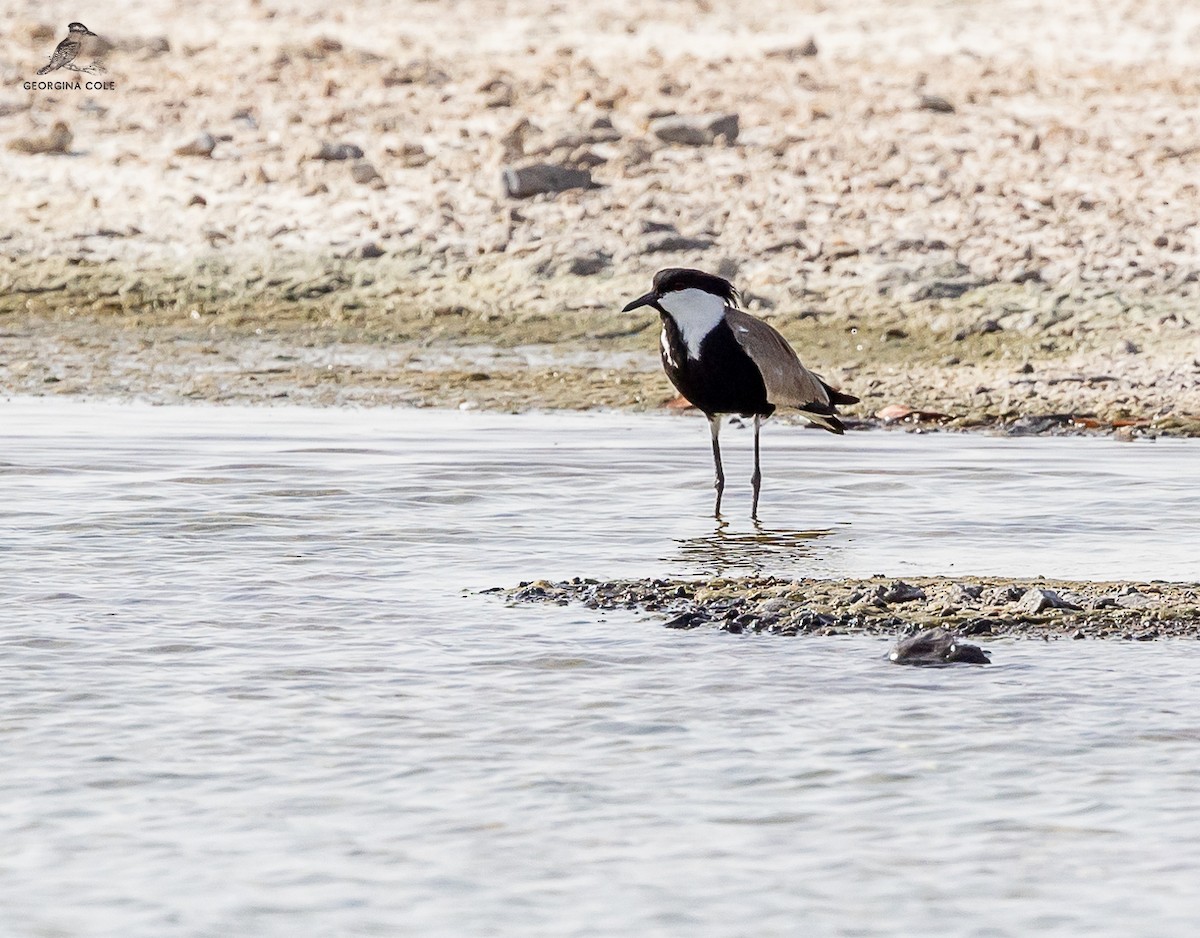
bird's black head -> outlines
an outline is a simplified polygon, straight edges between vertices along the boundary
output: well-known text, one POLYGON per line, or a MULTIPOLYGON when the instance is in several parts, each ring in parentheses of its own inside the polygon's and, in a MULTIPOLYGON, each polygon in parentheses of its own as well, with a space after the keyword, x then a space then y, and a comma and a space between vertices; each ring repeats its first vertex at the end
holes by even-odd
POLYGON ((73 22, 68 25, 69 32, 74 33, 81 33, 87 35, 97 35, 80 22, 73 22))
POLYGON ((667 268, 659 271, 653 278, 653 290, 624 307, 625 312, 648 305, 657 307, 660 299, 667 294, 679 291, 694 289, 720 297, 729 304, 736 306, 740 304, 739 294, 730 282, 724 278, 695 269, 685 268, 667 268))

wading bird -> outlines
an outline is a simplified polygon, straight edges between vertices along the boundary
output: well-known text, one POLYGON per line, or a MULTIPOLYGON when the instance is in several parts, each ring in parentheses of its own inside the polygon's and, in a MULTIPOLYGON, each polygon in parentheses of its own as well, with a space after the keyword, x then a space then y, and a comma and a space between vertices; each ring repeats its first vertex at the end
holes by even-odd
POLYGON ((49 64, 38 70, 37 74, 42 75, 58 69, 70 66, 79 53, 84 36, 93 36, 97 35, 81 23, 73 22, 68 25, 69 35, 59 43, 52 55, 49 64))
POLYGON ((752 517, 756 519, 761 483, 759 440, 761 419, 772 415, 779 406, 792 407, 813 424, 838 435, 845 430, 837 416, 836 405, 858 403, 858 398, 837 390, 805 368, 783 336, 770 325, 740 309, 740 296, 729 280, 694 269, 670 268, 658 271, 653 280, 653 289, 624 307, 625 313, 647 305, 657 310, 662 321, 661 356, 665 373, 681 395, 709 417, 715 472, 716 500, 714 514, 719 517, 724 481, 718 436, 723 413, 754 417, 754 457, 752 517))

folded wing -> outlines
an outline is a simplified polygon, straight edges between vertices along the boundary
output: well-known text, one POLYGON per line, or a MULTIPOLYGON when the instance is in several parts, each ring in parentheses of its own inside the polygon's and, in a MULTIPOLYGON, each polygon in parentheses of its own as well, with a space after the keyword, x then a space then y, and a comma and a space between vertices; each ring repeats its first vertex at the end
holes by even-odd
POLYGON ((739 344, 757 365, 763 377, 768 401, 778 406, 789 406, 797 409, 810 421, 832 432, 841 433, 845 429, 836 416, 835 404, 855 403, 859 399, 834 389, 805 367, 784 337, 769 324, 740 310, 731 308, 726 312, 726 320, 739 344))

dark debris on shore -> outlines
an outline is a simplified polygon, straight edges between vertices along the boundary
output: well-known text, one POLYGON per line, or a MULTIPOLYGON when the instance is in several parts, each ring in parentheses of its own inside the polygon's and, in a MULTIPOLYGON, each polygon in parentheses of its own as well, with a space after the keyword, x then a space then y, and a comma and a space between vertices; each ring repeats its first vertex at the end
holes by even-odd
POLYGON ((845 634, 910 635, 937 626, 963 637, 985 638, 1010 637, 1149 640, 1164 638, 1200 638, 1200 583, 1079 582, 978 577, 955 578, 927 577, 904 581, 883 577, 837 580, 749 577, 745 578, 600 580, 579 578, 561 582, 531 581, 501 592, 513 602, 577 603, 596 610, 631 609, 659 615, 670 629, 712 628, 734 633, 841 635, 845 634))

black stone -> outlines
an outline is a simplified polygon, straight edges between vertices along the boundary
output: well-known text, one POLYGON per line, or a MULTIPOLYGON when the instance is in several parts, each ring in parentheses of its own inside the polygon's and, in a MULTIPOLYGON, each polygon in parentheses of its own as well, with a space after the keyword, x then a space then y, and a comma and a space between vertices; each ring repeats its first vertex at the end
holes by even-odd
POLYGON ((977 646, 963 642, 959 636, 942 628, 926 629, 913 636, 900 639, 889 655, 889 660, 897 664, 921 666, 934 666, 956 663, 989 664, 990 659, 986 652, 977 646))

